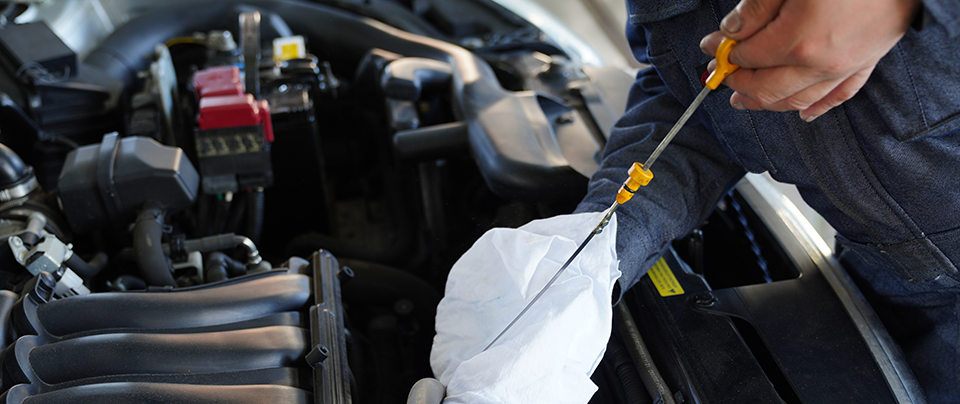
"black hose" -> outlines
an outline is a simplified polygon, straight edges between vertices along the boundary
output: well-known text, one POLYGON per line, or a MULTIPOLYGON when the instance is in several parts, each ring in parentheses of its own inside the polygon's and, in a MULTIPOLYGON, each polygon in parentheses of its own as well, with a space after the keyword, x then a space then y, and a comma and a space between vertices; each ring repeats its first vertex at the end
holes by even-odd
MULTIPOLYGON (((185 252, 199 252, 204 253, 235 248, 242 248, 246 259, 246 265, 250 268, 259 266, 263 260, 255 244, 248 238, 244 236, 240 236, 230 233, 194 239, 186 240, 183 245, 185 252)), ((117 261, 129 261, 135 259, 134 249, 126 248, 120 251, 116 256, 117 261)), ((165 243, 161 245, 164 255, 170 255, 170 248, 169 244, 165 243)))
POLYGON ((109 258, 107 254, 103 252, 99 252, 87 262, 90 266, 98 271, 98 272, 104 268, 105 268, 109 261, 109 258))
POLYGON ((204 2, 203 7, 196 4, 185 4, 180 7, 171 7, 136 18, 116 30, 85 58, 84 62, 99 68, 111 76, 121 81, 125 88, 132 88, 137 78, 137 72, 148 68, 150 60, 143 57, 152 53, 155 44, 162 43, 170 38, 180 36, 189 36, 194 32, 228 28, 229 24, 224 17, 230 13, 231 2, 204 2))
POLYGON ((599 365, 597 370, 593 374, 592 379, 599 389, 591 400, 591 403, 616 404, 643 404, 641 403, 631 403, 627 400, 622 383, 618 383, 619 378, 611 360, 608 341, 608 349, 599 365))
POLYGON ((218 282, 230 278, 242 275, 246 273, 246 266, 221 252, 213 252, 208 254, 208 258, 204 266, 204 278, 206 283, 218 282))
POLYGON ((646 389, 635 366, 632 362, 631 358, 622 344, 611 342, 608 346, 608 353, 614 370, 623 387, 626 403, 637 404, 653 403, 649 393, 646 389))
MULTIPOLYGON (((352 38, 348 28, 336 23, 341 19, 362 20, 355 14, 360 14, 388 24, 410 33, 440 38, 446 36, 402 6, 391 2, 370 2, 355 5, 340 1, 337 5, 350 11, 314 3, 270 0, 235 0, 226 1, 183 2, 148 13, 133 19, 116 30, 85 58, 83 62, 99 68, 122 82, 125 88, 131 88, 137 78, 137 73, 149 68, 150 58, 144 57, 153 53, 154 45, 177 36, 188 36, 195 32, 206 32, 213 29, 229 29, 230 24, 226 16, 230 15, 237 5, 244 4, 275 11, 294 32, 304 32, 315 25, 320 25, 309 32, 308 38, 312 43, 314 38, 352 38), (332 19, 333 24, 315 24, 318 19, 332 19), (298 20, 296 24, 290 24, 292 17, 298 20)), ((365 51, 376 46, 376 39, 363 41, 367 35, 360 35, 363 43, 355 48, 365 51)), ((360 55, 354 55, 359 60, 360 55)))
POLYGON ((148 285, 155 286, 169 286, 176 287, 172 269, 163 252, 162 245, 163 223, 165 212, 160 203, 153 201, 147 201, 139 214, 134 229, 134 250, 137 263, 144 278, 148 285))
POLYGON ((66 146, 71 150, 79 148, 80 146, 78 143, 64 136, 50 133, 46 131, 42 130, 38 132, 38 140, 45 142, 55 143, 66 146))
POLYGON ((114 281, 106 283, 112 291, 122 291, 143 290, 147 288, 147 284, 141 279, 135 276, 126 274, 118 276, 114 281))
POLYGON ((665 404, 676 404, 674 398, 654 362, 646 346, 629 309, 624 301, 620 301, 615 307, 615 314, 620 335, 624 342, 625 347, 638 371, 641 380, 654 401, 659 401, 665 404))
POLYGON ((8 290, 0 290, 0 349, 5 348, 14 341, 17 336, 14 328, 11 323, 12 319, 12 311, 15 304, 19 300, 20 296, 13 292, 8 290))
POLYGON ((246 236, 251 239, 254 243, 259 243, 263 228, 264 214, 264 193, 262 188, 250 192, 247 196, 246 210, 247 214, 247 223, 246 236))
POLYGON ((213 230, 213 234, 219 234, 223 233, 227 222, 230 211, 231 203, 225 200, 217 199, 214 206, 213 230))
POLYGON ((91 278, 95 276, 103 269, 107 262, 107 255, 99 251, 89 263, 85 261, 77 255, 75 254, 65 261, 66 266, 73 270, 76 274, 83 278, 91 278))
POLYGON ((209 196, 205 195, 198 195, 198 205, 197 209, 198 213, 196 231, 199 236, 206 236, 212 234, 210 230, 210 216, 209 212, 210 206, 209 196))
MULTIPOLYGON (((0 143, 0 187, 6 189, 28 182, 33 176, 33 169, 23 161, 23 159, 14 151, 5 145, 0 143)), ((9 201, 9 197, 5 199, 9 201)))
POLYGON ((239 233, 242 220, 243 222, 247 198, 239 198, 231 204, 230 212, 224 229, 225 232, 235 233, 239 233))

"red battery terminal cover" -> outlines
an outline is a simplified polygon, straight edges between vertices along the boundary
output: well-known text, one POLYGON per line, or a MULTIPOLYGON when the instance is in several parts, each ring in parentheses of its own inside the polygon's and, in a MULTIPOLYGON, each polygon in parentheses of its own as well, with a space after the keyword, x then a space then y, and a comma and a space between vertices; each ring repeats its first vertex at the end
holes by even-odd
POLYGON ((206 96, 200 99, 198 125, 200 130, 217 129, 250 126, 262 126, 264 138, 267 143, 272 143, 274 139, 269 103, 265 100, 257 100, 249 94, 241 95, 219 96, 206 96))
POLYGON ((217 96, 244 95, 243 86, 240 77, 239 68, 235 66, 218 66, 198 71, 194 76, 193 83, 198 100, 206 97, 217 96))

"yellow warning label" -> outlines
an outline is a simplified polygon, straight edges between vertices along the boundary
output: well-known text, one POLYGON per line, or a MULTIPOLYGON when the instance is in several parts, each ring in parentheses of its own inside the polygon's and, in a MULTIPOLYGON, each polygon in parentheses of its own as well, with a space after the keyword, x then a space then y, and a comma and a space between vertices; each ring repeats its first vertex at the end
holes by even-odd
POLYGON ((664 259, 660 258, 648 272, 650 278, 661 296, 664 297, 684 294, 684 291, 676 278, 664 259))

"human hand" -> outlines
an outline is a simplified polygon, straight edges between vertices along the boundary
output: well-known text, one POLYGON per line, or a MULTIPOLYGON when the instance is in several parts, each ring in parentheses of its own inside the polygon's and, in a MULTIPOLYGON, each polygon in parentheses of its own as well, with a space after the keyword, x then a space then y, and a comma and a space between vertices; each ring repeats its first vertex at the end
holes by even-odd
POLYGON ((703 38, 700 45, 705 54, 713 56, 724 36, 738 41, 728 60, 742 68, 726 78, 723 83, 735 91, 729 100, 736 109, 784 111, 797 110, 802 119, 809 122, 855 95, 867 80, 878 62, 904 35, 920 6, 920 0, 743 0, 721 21, 721 29, 703 38))

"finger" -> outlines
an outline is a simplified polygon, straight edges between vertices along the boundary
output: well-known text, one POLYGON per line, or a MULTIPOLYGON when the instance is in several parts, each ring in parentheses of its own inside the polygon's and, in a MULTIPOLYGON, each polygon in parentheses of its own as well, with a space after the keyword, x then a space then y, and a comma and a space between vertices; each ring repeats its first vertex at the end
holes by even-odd
POLYGON ((751 110, 758 111, 765 110, 761 106, 754 101, 749 98, 742 95, 736 92, 735 91, 730 100, 731 105, 736 109, 741 110, 751 110))
POLYGON ((784 1, 785 0, 741 0, 739 4, 729 13, 723 19, 720 24, 721 30, 726 37, 737 40, 745 40, 753 35, 764 27, 777 16, 784 1))
MULTIPOLYGON (((822 81, 818 76, 809 74, 809 69, 801 67, 787 66, 782 66, 764 69, 741 69, 727 77, 723 83, 741 95, 754 101, 764 109, 775 110, 788 110, 778 103, 822 81)), ((823 95, 829 93, 828 89, 824 89, 823 95)), ((806 109, 809 105, 798 105, 806 109)), ((839 85, 840 80, 835 81, 839 85)))
POLYGON ((804 5, 795 3, 782 4, 783 8, 773 19, 768 21, 761 29, 753 33, 750 37, 740 41, 732 50, 729 56, 729 62, 748 68, 763 68, 786 65, 798 65, 793 54, 798 45, 807 37, 807 32, 801 29, 806 22, 804 5))
POLYGON ((819 101, 815 103, 805 110, 800 111, 800 118, 807 122, 811 122, 831 109, 852 98, 866 82, 870 75, 873 69, 871 68, 859 71, 844 81, 819 101))
POLYGON ((771 105, 767 105, 766 109, 774 111, 803 111, 808 109, 828 96, 833 91, 842 84, 843 79, 836 79, 819 82, 804 89, 771 105))
POLYGON ((716 51, 722 41, 724 37, 721 31, 716 31, 706 36, 701 40, 700 45, 701 51, 705 54, 711 56, 716 56, 716 51))
POLYGON ((780 27, 770 27, 761 31, 747 40, 741 41, 733 47, 728 57, 729 62, 745 68, 760 69, 788 65, 796 65, 790 52, 799 39, 792 35, 782 35, 780 27))

